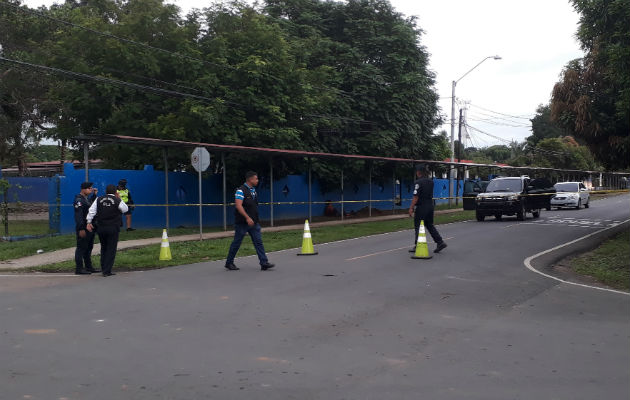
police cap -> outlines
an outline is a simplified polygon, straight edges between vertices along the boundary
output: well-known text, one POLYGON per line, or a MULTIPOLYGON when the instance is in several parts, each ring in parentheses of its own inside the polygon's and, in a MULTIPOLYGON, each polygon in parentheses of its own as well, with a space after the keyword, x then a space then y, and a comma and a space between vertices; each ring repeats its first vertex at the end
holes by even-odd
POLYGON ((87 189, 92 188, 93 184, 92 182, 84 182, 82 183, 81 184, 81 189, 87 189))
POLYGON ((127 184, 127 180, 126 179, 122 179, 120 180, 119 180, 118 184, 119 186, 123 186, 123 187, 127 184))

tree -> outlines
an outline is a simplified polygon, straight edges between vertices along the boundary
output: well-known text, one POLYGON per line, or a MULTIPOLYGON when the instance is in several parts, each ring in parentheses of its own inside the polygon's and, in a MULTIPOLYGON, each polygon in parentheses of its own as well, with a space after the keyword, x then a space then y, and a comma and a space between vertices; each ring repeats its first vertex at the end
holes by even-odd
POLYGON ((536 115, 530 120, 532 124, 532 135, 526 138, 527 146, 536 146, 540 140, 547 138, 557 138, 565 135, 565 131, 551 119, 551 109, 550 105, 541 105, 537 106, 536 115))
POLYGON ((584 141, 598 159, 608 168, 628 168, 630 164, 630 7, 627 0, 570 0, 581 17, 577 35, 583 49, 586 53, 584 58, 569 62, 563 72, 560 81, 555 85, 552 93, 551 110, 552 119, 578 139, 584 141))

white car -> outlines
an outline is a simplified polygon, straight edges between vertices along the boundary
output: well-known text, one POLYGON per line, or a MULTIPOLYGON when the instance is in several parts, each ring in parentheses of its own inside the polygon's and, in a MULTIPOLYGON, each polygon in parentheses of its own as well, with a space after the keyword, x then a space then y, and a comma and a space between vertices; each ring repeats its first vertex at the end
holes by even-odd
POLYGON ((588 209, 590 202, 590 198, 588 190, 582 182, 563 182, 561 183, 556 183, 554 186, 557 192, 550 200, 551 206, 556 208, 567 207, 571 207, 579 209, 583 206, 588 209))

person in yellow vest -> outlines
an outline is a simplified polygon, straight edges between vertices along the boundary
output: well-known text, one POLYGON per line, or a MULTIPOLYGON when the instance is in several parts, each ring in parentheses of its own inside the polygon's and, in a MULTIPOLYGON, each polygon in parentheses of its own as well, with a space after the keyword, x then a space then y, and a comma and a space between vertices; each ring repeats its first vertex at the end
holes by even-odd
POLYGON ((132 211, 135 207, 129 190, 126 185, 127 185, 127 179, 121 179, 118 183, 117 192, 120 198, 124 203, 128 205, 128 211, 124 213, 126 220, 127 231, 134 231, 135 229, 131 227, 132 219, 132 211))

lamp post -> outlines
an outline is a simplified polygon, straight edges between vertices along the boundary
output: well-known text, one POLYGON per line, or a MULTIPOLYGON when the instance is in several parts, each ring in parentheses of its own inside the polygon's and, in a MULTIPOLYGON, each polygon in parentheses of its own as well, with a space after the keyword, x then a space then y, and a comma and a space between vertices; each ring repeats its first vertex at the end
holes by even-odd
POLYGON ((456 84, 467 75, 475 69, 485 61, 489 59, 499 60, 502 58, 497 55, 493 56, 489 56, 483 59, 458 79, 452 82, 452 91, 451 124, 451 133, 450 137, 451 147, 451 164, 449 168, 449 204, 453 204, 454 185, 453 178, 453 173, 454 153, 454 142, 455 120, 455 94, 456 84))

